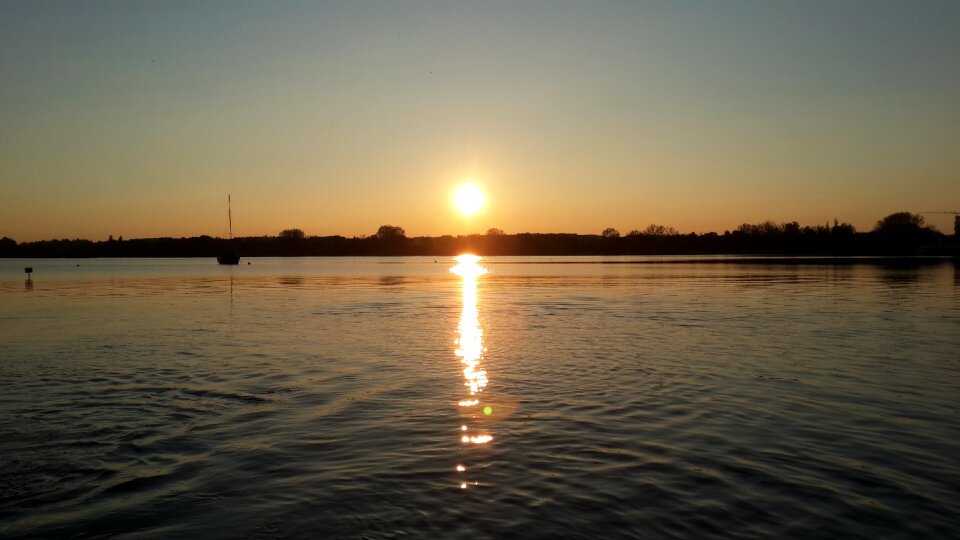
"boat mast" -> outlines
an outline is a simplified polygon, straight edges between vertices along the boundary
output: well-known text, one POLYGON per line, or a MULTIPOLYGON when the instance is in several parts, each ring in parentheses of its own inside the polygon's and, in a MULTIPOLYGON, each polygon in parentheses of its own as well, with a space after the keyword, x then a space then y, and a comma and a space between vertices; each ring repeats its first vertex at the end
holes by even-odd
POLYGON ((231 200, 231 196, 232 195, 228 194, 228 212, 229 234, 229 239, 232 240, 232 219, 231 200))

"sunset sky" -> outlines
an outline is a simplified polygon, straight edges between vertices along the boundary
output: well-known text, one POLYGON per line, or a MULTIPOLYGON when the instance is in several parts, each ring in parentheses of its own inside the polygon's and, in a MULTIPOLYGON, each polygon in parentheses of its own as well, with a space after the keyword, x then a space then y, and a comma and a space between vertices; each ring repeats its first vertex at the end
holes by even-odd
MULTIPOLYGON (((865 231, 891 211, 960 210, 960 1, 645 2, 479 1, 449 2, 203 2, 193 1, 0 2, 0 234, 21 241, 68 237, 82 238, 226 235, 226 198, 232 193, 235 235, 264 235, 297 226, 310 235, 372 235, 382 223, 402 226, 412 236, 486 231, 597 233, 608 225, 626 231, 658 222, 688 232, 734 229, 740 223, 768 220, 821 224, 839 217, 865 231), (487 207, 468 219, 452 205, 454 188, 470 177, 485 191, 487 207)), ((928 221, 951 233, 953 216, 927 215, 928 221)))

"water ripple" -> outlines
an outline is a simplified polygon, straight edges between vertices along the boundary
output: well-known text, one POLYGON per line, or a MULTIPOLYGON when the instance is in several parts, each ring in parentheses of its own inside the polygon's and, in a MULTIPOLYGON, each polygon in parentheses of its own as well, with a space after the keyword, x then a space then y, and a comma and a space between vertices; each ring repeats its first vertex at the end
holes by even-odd
POLYGON ((229 274, 188 261, 155 272, 135 266, 76 276, 66 267, 48 281, 39 262, 32 291, 24 291, 22 281, 0 282, 0 487, 0 537, 148 537, 529 538, 948 538, 960 531, 960 432, 959 281, 952 265, 903 270, 871 266, 694 264, 549 264, 545 261, 491 261, 490 273, 477 282, 477 324, 482 330, 483 397, 492 414, 458 412, 464 390, 462 365, 452 351, 462 313, 461 279, 428 260, 385 265, 364 261, 263 261, 229 274), (459 440, 465 421, 494 435, 492 443, 465 447, 459 440))

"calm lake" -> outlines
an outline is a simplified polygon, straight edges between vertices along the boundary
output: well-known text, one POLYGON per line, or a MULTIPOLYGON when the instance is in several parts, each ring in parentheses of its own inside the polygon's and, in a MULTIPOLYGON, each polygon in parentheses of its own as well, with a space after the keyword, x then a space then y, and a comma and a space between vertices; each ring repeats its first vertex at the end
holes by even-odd
POLYGON ((0 537, 303 538, 957 538, 960 524, 960 269, 951 261, 926 265, 752 263, 739 258, 599 257, 493 258, 476 261, 442 258, 244 259, 238 267, 220 267, 211 259, 0 260, 0 537))

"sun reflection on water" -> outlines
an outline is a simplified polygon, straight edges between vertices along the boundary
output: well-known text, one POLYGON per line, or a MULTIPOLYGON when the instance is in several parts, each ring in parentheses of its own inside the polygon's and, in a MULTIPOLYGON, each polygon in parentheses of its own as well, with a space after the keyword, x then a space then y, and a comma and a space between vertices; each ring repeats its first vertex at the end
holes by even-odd
MULTIPOLYGON (((469 396, 474 396, 483 390, 488 384, 487 372, 480 366, 480 359, 485 351, 482 344, 483 332, 479 322, 479 311, 477 305, 477 278, 485 274, 488 270, 477 264, 480 258, 473 255, 462 255, 455 258, 460 264, 451 268, 451 272, 463 277, 463 308, 458 328, 458 338, 456 342, 457 347, 455 351, 456 356, 460 357, 464 375, 464 385, 469 388, 469 396)), ((460 401, 460 406, 471 406, 479 404, 479 400, 475 398, 460 401)))
MULTIPOLYGON (((462 366, 466 396, 458 402, 463 417, 475 420, 481 401, 479 395, 489 383, 487 372, 481 365, 481 360, 486 350, 483 345, 483 331, 480 324, 477 297, 477 279, 487 273, 486 269, 478 264, 481 258, 474 255, 461 255, 453 259, 459 263, 449 271, 463 278, 463 306, 458 328, 455 352, 462 366)), ((460 440, 462 444, 482 445, 490 442, 494 438, 488 433, 471 434, 474 428, 469 427, 470 421, 460 426, 461 435, 460 440)), ((456 467, 457 473, 465 473, 467 469, 465 465, 459 463, 456 467)), ((465 490, 469 484, 461 481, 460 487, 465 490)))

